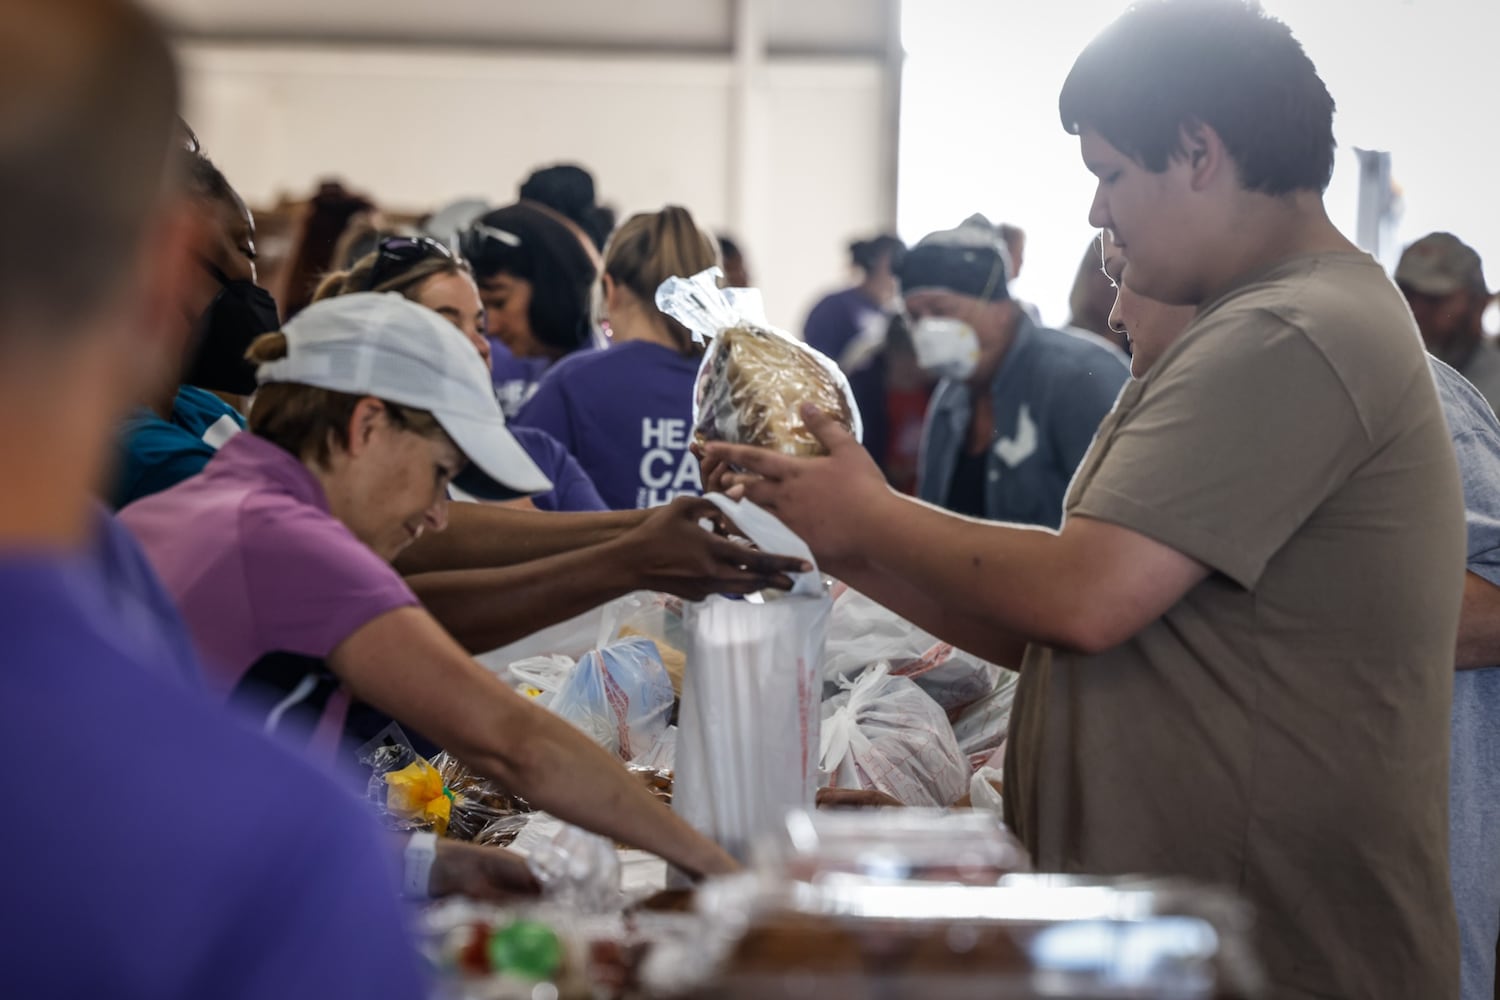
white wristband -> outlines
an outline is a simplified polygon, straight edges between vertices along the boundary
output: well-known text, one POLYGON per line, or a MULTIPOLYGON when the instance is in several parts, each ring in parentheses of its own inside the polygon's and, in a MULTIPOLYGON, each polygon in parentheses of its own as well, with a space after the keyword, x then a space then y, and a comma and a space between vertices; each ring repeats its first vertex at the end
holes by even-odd
POLYGON ((436 835, 431 832, 420 832, 412 835, 405 850, 404 875, 402 889, 403 894, 412 898, 429 898, 430 873, 436 856, 436 835))

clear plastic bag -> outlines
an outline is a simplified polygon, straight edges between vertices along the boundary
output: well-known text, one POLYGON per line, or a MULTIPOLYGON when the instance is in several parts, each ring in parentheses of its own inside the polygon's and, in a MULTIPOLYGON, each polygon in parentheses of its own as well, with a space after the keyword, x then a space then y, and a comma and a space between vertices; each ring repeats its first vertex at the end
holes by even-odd
POLYGON ((952 717, 966 707, 991 694, 1004 672, 1001 668, 938 639, 855 589, 839 584, 835 586, 823 672, 825 683, 832 685, 843 679, 852 679, 869 665, 883 661, 889 664, 891 674, 910 678, 952 717))
POLYGON ((546 899, 586 913, 603 913, 618 909, 621 904, 620 864, 615 846, 610 840, 565 823, 545 813, 537 813, 509 846, 511 851, 524 856, 546 899))
POLYGON ((889 675, 887 664, 881 663, 867 669, 854 682, 844 681, 845 690, 823 705, 820 764, 832 787, 880 790, 909 806, 950 806, 963 796, 968 787, 969 768, 942 709, 908 678, 889 675))
POLYGON ((814 455, 826 453, 804 424, 799 411, 802 404, 812 403, 844 424, 857 438, 862 436, 862 422, 849 384, 835 362, 783 331, 770 326, 738 297, 727 295, 716 286, 717 267, 688 278, 670 277, 657 289, 656 306, 690 330, 697 341, 708 345, 699 371, 694 397, 694 433, 697 443, 715 440, 754 445, 793 455, 814 455))
MULTIPOLYGON (((682 817, 742 861, 747 859, 753 839, 780 826, 788 809, 811 808, 816 791, 819 737, 819 673, 830 603, 817 570, 797 576, 791 593, 759 601, 712 597, 687 609, 689 666, 682 701, 673 807, 682 817)), ((746 501, 737 503, 717 494, 709 497, 742 532, 765 551, 812 560, 808 547, 771 515, 746 501)))
POLYGON ((650 639, 636 638, 586 653, 549 706, 552 711, 588 734, 596 742, 626 761, 650 752, 666 730, 675 700, 671 681, 655 644, 650 639))
POLYGON ((499 671, 500 678, 510 687, 544 707, 548 706, 567 683, 576 668, 576 661, 564 655, 554 654, 530 657, 511 663, 499 671))
POLYGON ((977 769, 989 763, 1003 744, 1008 733, 1010 716, 1019 675, 1011 670, 1002 670, 1000 676, 991 692, 978 701, 966 707, 953 719, 953 729, 961 750, 969 760, 972 769, 977 769))

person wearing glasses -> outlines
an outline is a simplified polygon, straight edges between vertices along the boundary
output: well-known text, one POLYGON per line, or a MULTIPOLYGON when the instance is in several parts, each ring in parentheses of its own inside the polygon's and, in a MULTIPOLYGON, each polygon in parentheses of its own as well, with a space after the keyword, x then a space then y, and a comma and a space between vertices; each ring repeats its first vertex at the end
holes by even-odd
POLYGON ((513 423, 539 429, 556 437, 575 456, 599 488, 605 502, 613 509, 647 508, 702 492, 697 461, 690 451, 693 394, 703 349, 683 326, 656 308, 655 291, 670 276, 690 277, 719 263, 714 237, 698 228, 687 209, 671 205, 658 212, 635 215, 614 232, 606 248, 602 289, 612 342, 607 350, 577 352, 552 366, 513 423))
MULTIPOLYGON (((316 302, 252 347, 259 384, 246 432, 227 442, 202 474, 129 507, 120 517, 141 544, 182 611, 202 655, 208 692, 250 714, 266 729, 316 759, 332 759, 338 752, 352 697, 431 738, 475 769, 561 819, 654 852, 691 875, 729 871, 734 863, 720 848, 688 827, 588 736, 516 693, 479 665, 426 609, 390 564, 415 538, 446 527, 450 482, 482 497, 504 488, 536 489, 537 470, 508 436, 484 366, 463 336, 436 313, 393 293, 356 293, 316 302)), ((616 543, 528 564, 529 575, 505 595, 548 602, 525 627, 536 628, 594 606, 576 581, 659 555, 680 520, 705 537, 718 555, 743 567, 738 591, 791 586, 785 575, 801 562, 750 551, 697 526, 717 508, 700 499, 671 510, 616 543)))
MULTIPOLYGON (((313 296, 315 302, 358 291, 395 292, 434 311, 454 325, 476 349, 488 368, 492 361, 490 343, 486 335, 485 311, 469 265, 442 243, 428 237, 391 236, 379 241, 374 251, 356 262, 351 269, 328 274, 319 285, 313 296)), ((510 425, 507 429, 550 481, 553 488, 530 497, 519 497, 508 502, 541 510, 571 512, 603 511, 608 509, 591 479, 557 439, 537 428, 510 425)))
POLYGON ((543 373, 562 357, 595 345, 591 312, 593 288, 599 273, 598 257, 587 237, 570 222, 544 206, 524 201, 486 213, 460 237, 460 252, 473 268, 487 317, 487 332, 494 343, 492 372, 504 415, 512 418, 533 393, 543 373))

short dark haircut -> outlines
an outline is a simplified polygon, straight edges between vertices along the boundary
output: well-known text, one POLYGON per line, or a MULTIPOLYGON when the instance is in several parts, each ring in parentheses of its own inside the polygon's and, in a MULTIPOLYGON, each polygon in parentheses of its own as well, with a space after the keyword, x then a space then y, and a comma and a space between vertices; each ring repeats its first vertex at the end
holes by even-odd
POLYGON ((1182 129, 1207 124, 1221 137, 1246 189, 1276 196, 1302 190, 1325 191, 1331 178, 1335 145, 1331 123, 1336 105, 1308 56, 1284 23, 1266 14, 1255 0, 1140 0, 1089 44, 1076 61, 1062 88, 1058 107, 1064 129, 1075 135, 1090 127, 1119 150, 1153 172, 1164 171, 1172 158, 1183 154, 1182 129))
POLYGON ((177 120, 178 76, 165 36, 155 21, 129 0, 15 0, 0 8, 0 137, 0 335, 0 344, 15 341, 25 329, 44 335, 48 343, 60 343, 117 292, 166 189, 167 167, 177 120))
POLYGON ((907 248, 900 238, 891 234, 882 234, 866 240, 853 241, 849 246, 851 263, 867 273, 873 270, 882 257, 888 257, 891 270, 899 275, 907 248))
POLYGON ((201 150, 185 148, 177 153, 180 180, 188 194, 205 200, 235 205, 240 201, 239 196, 220 169, 201 150))

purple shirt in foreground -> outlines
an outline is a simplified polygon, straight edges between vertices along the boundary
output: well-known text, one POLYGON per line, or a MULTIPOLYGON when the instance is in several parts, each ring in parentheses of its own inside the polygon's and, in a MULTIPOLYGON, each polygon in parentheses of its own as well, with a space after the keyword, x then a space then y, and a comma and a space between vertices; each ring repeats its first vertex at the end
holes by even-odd
POLYGON ((331 782, 148 664, 173 642, 144 632, 141 617, 121 621, 122 609, 140 606, 112 591, 124 578, 101 572, 101 557, 15 551, 0 556, 0 697, 9 717, 0 731, 0 752, 10 765, 12 815, 0 835, 0 849, 11 862, 0 912, 6 930, 0 948, 6 995, 38 1000, 81 997, 165 1000, 261 998, 422 997, 423 987, 395 895, 394 844, 385 844, 369 816, 331 782))

